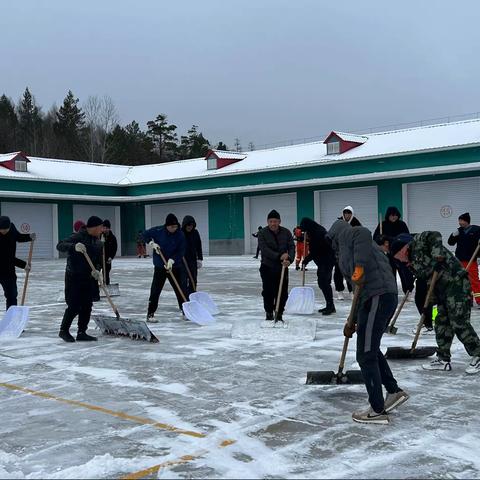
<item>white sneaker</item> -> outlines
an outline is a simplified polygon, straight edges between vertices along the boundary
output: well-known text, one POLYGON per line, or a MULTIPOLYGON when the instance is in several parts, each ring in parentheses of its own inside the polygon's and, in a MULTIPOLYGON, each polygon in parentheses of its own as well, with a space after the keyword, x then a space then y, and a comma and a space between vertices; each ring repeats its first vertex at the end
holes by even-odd
POLYGON ((338 291, 337 294, 337 300, 343 301, 345 299, 343 293, 343 292, 338 291))
MULTIPOLYGON (((435 332, 433 326, 432 328, 428 328, 424 326, 422 326, 420 334, 423 335, 435 335, 435 332)), ((417 329, 416 327, 415 327, 412 331, 412 332, 415 336, 417 329)))
POLYGON ((352 416, 353 421, 360 423, 385 424, 383 425, 389 424, 389 418, 386 412, 376 413, 370 406, 366 411, 362 411, 354 412, 352 416))
POLYGON ((423 363, 422 368, 426 370, 450 371, 452 370, 450 362, 445 361, 441 360, 438 356, 428 364, 424 364, 423 363))
POLYGON ((465 373, 471 375, 475 374, 480 373, 480 356, 474 356, 471 361, 468 367, 466 368, 465 373))
POLYGON ((384 404, 384 408, 386 413, 390 413, 394 409, 401 405, 409 399, 408 393, 402 390, 398 392, 394 393, 387 393, 386 398, 384 404))

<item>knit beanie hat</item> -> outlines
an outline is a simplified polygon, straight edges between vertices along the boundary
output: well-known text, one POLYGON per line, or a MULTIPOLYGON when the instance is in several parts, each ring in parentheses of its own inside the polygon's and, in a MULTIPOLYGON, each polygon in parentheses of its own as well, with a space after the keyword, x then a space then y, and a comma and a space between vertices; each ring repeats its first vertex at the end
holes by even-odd
POLYGON ((85 222, 82 221, 82 220, 76 220, 73 226, 74 230, 74 231, 78 233, 79 232, 81 228, 85 226, 85 222))
POLYGON ((165 226, 179 225, 178 219, 177 218, 173 213, 169 213, 166 218, 165 222, 165 226))
POLYGON ((469 212, 468 212, 461 214, 458 218, 459 220, 463 220, 469 223, 470 225, 471 221, 471 218, 469 212))
POLYGON ((413 236, 407 233, 402 233, 397 236, 393 241, 390 246, 390 255, 393 257, 406 245, 410 243, 413 240, 413 236))
POLYGON ((274 209, 270 211, 267 217, 267 221, 268 219, 272 219, 274 218, 280 220, 280 214, 274 209))
POLYGON ((103 224, 103 220, 101 219, 97 216, 91 216, 87 221, 87 228, 93 228, 99 226, 103 224))
POLYGON ((106 218, 103 222, 103 225, 108 228, 111 228, 111 222, 107 219, 106 218))
POLYGON ((11 223, 9 217, 7 216, 0 216, 0 229, 6 229, 10 228, 11 223))

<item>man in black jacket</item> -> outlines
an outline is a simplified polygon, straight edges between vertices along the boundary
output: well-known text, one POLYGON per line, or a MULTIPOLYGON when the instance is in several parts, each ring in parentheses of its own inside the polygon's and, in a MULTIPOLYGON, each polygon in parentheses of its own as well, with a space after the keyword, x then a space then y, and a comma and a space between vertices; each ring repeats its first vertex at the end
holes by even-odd
MULTIPOLYGON (((288 229, 280 226, 281 221, 279 213, 274 209, 267 215, 267 226, 262 229, 258 235, 258 243, 261 253, 261 260, 260 273, 262 280, 262 294, 264 301, 264 307, 266 314, 266 320, 274 320, 274 313, 280 281, 281 272, 283 266, 287 267, 294 261, 295 255, 295 247, 292 234, 288 229)), ((278 315, 276 320, 281 320, 288 295, 288 270, 286 270, 282 287, 280 302, 278 306, 278 315)))
POLYGON ((110 273, 112 266, 112 261, 115 257, 118 247, 117 239, 111 230, 111 224, 109 220, 105 219, 103 223, 104 230, 103 233, 104 244, 105 266, 105 281, 106 285, 110 285, 110 273))
POLYGON ((388 254, 389 261, 395 278, 398 270, 400 278, 403 292, 412 291, 414 286, 414 276, 405 265, 395 260, 389 253, 389 247, 395 238, 399 235, 404 233, 408 234, 410 233, 408 227, 405 222, 401 220, 401 214, 398 208, 394 206, 389 206, 386 211, 385 218, 382 222, 381 227, 379 223, 374 232, 373 237, 374 241, 388 254))
POLYGON ((92 301, 99 301, 99 294, 98 283, 101 279, 100 269, 102 264, 102 243, 99 239, 103 231, 103 222, 98 216, 93 216, 88 219, 85 230, 81 230, 58 243, 57 251, 68 253, 65 277, 65 298, 67 305, 58 335, 66 342, 75 342, 74 337, 70 334, 69 330, 74 318, 78 315, 78 326, 77 341, 97 341, 96 337, 91 336, 86 333, 92 309, 92 301), (91 269, 83 253, 89 254, 95 270, 91 269))
MULTIPOLYGON (((470 214, 467 212, 458 217, 459 228, 451 234, 448 240, 448 244, 452 246, 456 245, 455 256, 461 263, 464 268, 466 268, 480 241, 480 226, 470 224, 471 220, 470 214)), ((480 309, 480 284, 477 260, 478 254, 469 267, 468 272, 473 294, 473 305, 480 309)))
POLYGON ((306 233, 309 246, 309 250, 307 255, 304 259, 304 268, 312 259, 317 266, 317 277, 318 285, 324 296, 326 303, 326 307, 318 311, 324 315, 330 315, 336 312, 333 299, 333 294, 331 285, 333 268, 335 264, 335 254, 330 244, 325 238, 327 232, 325 228, 309 218, 302 218, 300 225, 301 230, 306 233))
POLYGON ((194 286, 188 274, 186 280, 187 290, 187 299, 191 293, 196 290, 198 274, 198 269, 202 267, 203 257, 201 237, 196 227, 196 222, 193 216, 187 215, 183 218, 182 225, 182 230, 184 233, 186 241, 186 248, 184 256, 193 279, 194 286))
POLYGON ((19 233, 15 226, 7 216, 0 216, 0 283, 4 291, 4 295, 6 299, 6 309, 13 305, 17 305, 17 297, 18 293, 16 279, 15 267, 23 268, 27 271, 30 270, 30 265, 16 257, 16 243, 28 242, 36 239, 35 233, 27 234, 23 234, 19 233))

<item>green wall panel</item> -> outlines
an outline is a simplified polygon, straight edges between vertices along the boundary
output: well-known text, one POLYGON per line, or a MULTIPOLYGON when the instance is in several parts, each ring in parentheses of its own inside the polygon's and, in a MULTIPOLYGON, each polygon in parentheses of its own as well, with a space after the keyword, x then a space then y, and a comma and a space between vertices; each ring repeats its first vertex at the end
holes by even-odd
POLYGON ((237 194, 228 194, 226 195, 218 195, 210 197, 208 202, 209 212, 209 234, 210 240, 220 240, 239 239, 244 237, 244 218, 243 195, 237 194))
POLYGON ((121 205, 121 210, 122 254, 125 255, 134 255, 136 252, 136 238, 139 230, 145 231, 145 209, 144 204, 138 203, 129 203, 121 205))

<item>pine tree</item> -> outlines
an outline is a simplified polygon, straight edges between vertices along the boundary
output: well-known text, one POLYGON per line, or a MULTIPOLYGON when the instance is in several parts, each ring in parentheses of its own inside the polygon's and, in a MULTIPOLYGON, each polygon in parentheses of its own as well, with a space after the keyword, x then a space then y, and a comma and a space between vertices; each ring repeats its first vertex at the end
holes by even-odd
POLYGON ((69 90, 64 100, 63 104, 59 109, 56 115, 57 119, 54 125, 54 130, 59 143, 59 153, 62 158, 71 159, 85 159, 85 146, 86 142, 85 138, 86 134, 85 129, 85 115, 82 110, 78 105, 79 99, 75 98, 71 90, 69 90))
POLYGON ((12 100, 7 97, 4 93, 0 98, 0 153, 9 153, 17 150, 17 143, 18 121, 17 115, 15 111, 15 106, 12 100))
POLYGON ((18 108, 19 134, 19 145, 22 150, 31 155, 36 155, 40 153, 41 137, 42 121, 40 109, 36 104, 34 96, 32 95, 27 87, 19 103, 18 108))
POLYGON ((160 159, 160 162, 175 160, 177 156, 177 135, 174 131, 177 129, 176 125, 169 125, 167 121, 167 116, 164 114, 159 114, 154 121, 149 121, 147 124, 148 129, 147 134, 149 136, 153 143, 160 159))
POLYGON ((216 149, 222 151, 228 151, 228 146, 224 143, 221 141, 220 141, 217 146, 216 149))

